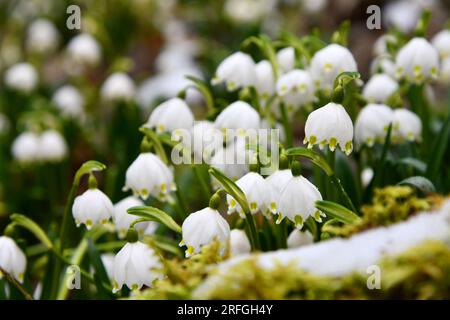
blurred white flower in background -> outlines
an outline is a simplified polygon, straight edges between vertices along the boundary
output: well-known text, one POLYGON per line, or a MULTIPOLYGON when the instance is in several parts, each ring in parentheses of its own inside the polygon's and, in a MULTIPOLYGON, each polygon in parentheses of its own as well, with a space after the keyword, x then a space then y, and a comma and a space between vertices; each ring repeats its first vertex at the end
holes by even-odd
MULTIPOLYGON (((27 262, 25 254, 15 242, 13 239, 7 236, 0 236, 0 267, 20 282, 23 282, 23 279, 26 267, 27 262)), ((0 279, 4 276, 0 270, 0 272, 0 279)))
POLYGON ((40 134, 39 139, 39 147, 38 151, 39 153, 38 158, 42 161, 56 162, 60 161, 66 157, 68 152, 68 147, 66 142, 63 136, 58 131, 54 130, 47 130, 40 134))
POLYGON ((100 190, 96 188, 91 188, 75 198, 72 208, 72 212, 75 222, 78 228, 81 224, 85 224, 87 229, 90 230, 94 226, 100 224, 106 224, 113 214, 114 210, 111 200, 100 190))
POLYGON ((174 191, 176 188, 172 171, 160 158, 150 152, 146 152, 139 155, 128 168, 126 172, 126 177, 124 191, 130 190, 131 189, 134 195, 139 196, 145 200, 151 195, 163 201, 167 200, 170 191, 174 191))
MULTIPOLYGON (((87 33, 82 33, 72 38, 69 42, 66 49, 68 57, 70 62, 82 66, 96 66, 100 63, 101 59, 102 51, 101 47, 98 41, 91 35, 87 33)), ((71 63, 70 67, 75 67, 71 63)))
POLYGON ((292 47, 287 47, 282 49, 277 52, 277 61, 280 68, 283 73, 290 71, 295 68, 295 59, 296 61, 295 53, 295 49, 292 47))
POLYGON ((63 116, 71 117, 77 119, 82 119, 84 116, 84 110, 85 100, 83 96, 79 90, 75 87, 71 85, 65 85, 56 90, 54 94, 53 93, 52 101, 55 105, 61 112, 63 116))
POLYGON ((362 94, 368 102, 377 103, 385 103, 388 98, 398 89, 399 85, 396 81, 386 74, 374 74, 365 85, 363 89, 362 94))
POLYGON ((351 52, 347 48, 337 44, 331 44, 316 52, 312 58, 309 70, 317 88, 325 90, 332 90, 335 78, 342 72, 350 71, 352 72, 357 71, 357 64, 351 52))
POLYGON ((296 248, 308 245, 313 243, 314 241, 313 236, 309 231, 305 231, 303 232, 297 229, 294 229, 289 235, 287 239, 287 247, 290 248, 296 248))
POLYGON ((313 102, 315 98, 314 94, 315 90, 314 84, 310 74, 306 71, 298 69, 294 69, 280 76, 277 82, 276 87, 277 93, 281 101, 285 103, 288 112, 292 113, 298 110, 302 106, 309 103, 313 102))
POLYGON ((402 32, 407 33, 411 32, 415 27, 422 13, 423 9, 420 4, 416 1, 406 0, 402 0, 398 1, 393 1, 388 3, 383 9, 383 14, 382 16, 384 24, 390 27, 394 27, 402 32))
POLYGON ((275 83, 273 70, 272 66, 268 60, 263 60, 259 62, 255 65, 256 78, 255 87, 262 102, 266 102, 271 95, 275 92, 275 83))
POLYGON ((116 292, 120 290, 124 284, 131 290, 136 290, 141 289, 143 285, 150 287, 155 279, 160 279, 163 277, 162 272, 163 265, 159 257, 155 251, 147 245, 141 242, 137 241, 136 242, 128 243, 117 253, 114 259, 114 279, 113 292, 116 292))
POLYGON ((223 60, 218 67, 214 76, 211 82, 214 85, 225 83, 228 91, 234 91, 234 90, 254 85, 256 81, 255 63, 250 55, 240 52, 236 52, 223 60))
POLYGON ((328 0, 301 0, 301 4, 303 9, 308 13, 312 14, 316 14, 324 10, 328 4, 328 0))
POLYGON ((388 44, 389 43, 395 43, 397 42, 397 38, 393 35, 389 34, 385 34, 381 36, 375 41, 373 48, 373 54, 376 56, 389 55, 388 44))
POLYGON ((395 63, 390 56, 386 55, 381 55, 372 60, 371 64, 370 65, 370 70, 372 74, 375 74, 380 72, 386 74, 395 80, 396 76, 396 67, 395 63))
POLYGON ((209 207, 190 214, 184 221, 182 225, 182 241, 180 242, 180 246, 187 246, 186 257, 189 257, 200 252, 202 246, 210 244, 214 241, 218 241, 222 246, 222 254, 228 246, 230 235, 230 228, 227 221, 223 218, 217 210, 209 207))
POLYGON ((35 161, 39 159, 39 154, 40 142, 39 135, 33 132, 29 131, 25 131, 16 137, 12 145, 11 149, 13 157, 18 161, 27 163, 35 161))
POLYGON ((251 245, 249 240, 244 230, 234 229, 230 231, 230 255, 232 256, 236 256, 244 254, 250 253, 251 249, 251 245))
POLYGON ((344 152, 348 155, 352 152, 353 146, 352 142, 353 136, 353 124, 350 117, 342 105, 331 102, 309 114, 305 126, 305 135, 304 144, 308 143, 308 148, 312 148, 314 145, 318 144, 321 149, 328 145, 331 151, 334 151, 338 144, 343 152, 344 152))
POLYGON ((431 42, 434 47, 436 48, 439 53, 440 57, 444 59, 450 56, 450 30, 444 29, 439 32, 433 37, 431 42))
POLYGON ((113 281, 114 277, 114 263, 115 255, 111 253, 105 253, 100 255, 100 257, 105 270, 109 280, 113 281))
POLYGON ((397 78, 405 78, 410 81, 417 83, 422 83, 425 81, 432 79, 436 79, 438 75, 439 65, 439 57, 438 52, 426 39, 417 37, 412 39, 403 47, 398 52, 396 58, 397 78))
POLYGON ((420 118, 413 112, 407 109, 402 108, 394 110, 393 131, 393 139, 403 143, 404 140, 411 141, 417 141, 421 139, 422 127, 422 123, 420 118))
POLYGON ((276 0, 226 0, 224 7, 224 12, 228 18, 236 23, 255 23, 261 20, 270 13, 273 11, 277 2, 276 0))
POLYGON ((382 143, 386 136, 388 127, 393 121, 394 114, 391 108, 386 105, 380 104, 368 104, 360 111, 355 122, 355 142, 358 148, 365 144, 371 148, 376 142, 382 143))
MULTIPOLYGON (((146 204, 138 198, 134 196, 129 196, 117 202, 114 206, 113 219, 119 238, 125 238, 127 232, 129 228, 131 223, 139 218, 138 216, 132 215, 127 212, 127 210, 133 207, 142 206, 146 204)), ((156 230, 155 222, 151 221, 146 221, 137 223, 134 226, 139 235, 147 234, 146 231, 156 230), (153 228, 149 228, 151 223, 153 228)))
POLYGON ((4 81, 7 86, 12 89, 23 92, 28 93, 32 91, 37 87, 38 83, 38 74, 35 68, 29 63, 22 62, 24 63, 18 63, 14 65, 7 69, 4 75, 4 81))
POLYGON ((43 54, 51 53, 56 50, 59 44, 60 40, 60 36, 58 31, 55 26, 49 19, 40 18, 35 20, 28 26, 27 33, 26 46, 29 51, 38 53, 43 54))
POLYGON ((100 90, 101 97, 106 101, 130 101, 134 99, 136 89, 133 81, 131 77, 125 73, 121 72, 117 72, 110 75, 104 82, 100 90))
POLYGON ((443 59, 441 63, 440 76, 439 81, 443 84, 450 84, 450 57, 446 57, 448 58, 443 59))
POLYGON ((246 102, 242 101, 237 101, 232 103, 222 110, 215 120, 215 127, 222 130, 226 130, 233 129, 237 130, 238 135, 241 134, 245 134, 248 129, 258 129, 260 122, 260 117, 257 111, 250 105, 246 102))

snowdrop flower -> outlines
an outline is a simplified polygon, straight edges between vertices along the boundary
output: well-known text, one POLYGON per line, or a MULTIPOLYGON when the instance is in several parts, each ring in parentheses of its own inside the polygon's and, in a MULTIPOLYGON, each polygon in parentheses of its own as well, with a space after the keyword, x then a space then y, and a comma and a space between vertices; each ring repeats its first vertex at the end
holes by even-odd
POLYGON ((363 89, 362 93, 364 97, 368 102, 379 103, 385 103, 388 98, 398 89, 398 83, 393 79, 389 76, 385 74, 374 74, 366 84, 363 89))
POLYGON ((326 90, 332 90, 334 81, 335 79, 340 73, 348 71, 357 71, 357 64, 351 52, 346 48, 337 44, 331 44, 326 47, 316 52, 311 60, 310 71, 312 77, 317 87, 326 90))
POLYGON ((15 159, 21 162, 28 162, 37 161, 38 157, 40 145, 40 140, 38 135, 33 132, 28 131, 22 133, 17 137, 15 139, 12 145, 12 154, 15 159))
POLYGON ((247 54, 240 52, 236 52, 223 60, 217 69, 215 75, 211 81, 213 85, 221 83, 225 83, 228 91, 233 91, 237 89, 246 87, 254 85, 256 80, 255 64, 252 58, 247 54))
MULTIPOLYGON (((13 239, 7 236, 0 236, 0 267, 15 278, 20 282, 23 282, 23 279, 27 263, 25 254, 23 252, 13 239)), ((3 275, 0 270, 0 280, 3 275)))
MULTIPOLYGON (((125 238, 127 232, 130 227, 130 224, 138 218, 137 216, 129 214, 127 210, 133 207, 145 205, 141 200, 133 196, 130 196, 123 199, 114 205, 113 218, 114 223, 118 232, 119 238, 125 238)), ((155 224, 155 222, 139 222, 133 226, 140 235, 146 234, 149 224, 155 224)), ((150 230, 155 229, 154 225, 150 230)))
POLYGON ((135 95, 135 86, 133 80, 126 74, 122 72, 117 72, 110 75, 104 82, 101 88, 101 95, 104 100, 109 101, 128 101, 133 99, 135 95))
POLYGON ((387 55, 389 54, 388 47, 387 43, 396 43, 397 41, 396 37, 390 34, 384 34, 377 39, 374 44, 373 51, 374 55, 377 56, 387 55))
POLYGON ((66 142, 64 138, 58 131, 52 130, 45 130, 39 137, 39 159, 42 160, 54 162, 60 161, 67 156, 68 148, 66 142))
POLYGON ((420 118, 413 112, 406 109, 394 109, 393 134, 394 138, 400 141, 406 140, 411 141, 416 141, 421 139, 422 125, 420 118))
POLYGON ((69 85, 64 85, 55 92, 52 98, 52 101, 55 105, 61 112, 65 116, 79 119, 83 116, 84 112, 85 99, 77 88, 73 86, 69 85))
POLYGON ((406 0, 401 0, 390 3, 384 7, 384 16, 383 14, 384 21, 388 26, 392 26, 396 28, 405 33, 408 33, 414 29, 417 23, 420 18, 422 12, 422 8, 417 2, 406 0))
POLYGON ((215 125, 217 129, 225 130, 224 133, 229 129, 233 129, 237 130, 237 135, 244 135, 247 129, 259 129, 260 119, 258 112, 247 103, 243 101, 236 101, 225 108, 217 117, 215 121, 215 125))
POLYGON ((445 84, 450 84, 450 57, 446 57, 448 58, 443 59, 441 64, 440 77, 439 79, 440 83, 445 84))
POLYGON ((59 43, 60 37, 58 31, 52 22, 46 19, 40 19, 33 21, 29 26, 27 32, 27 36, 26 45, 28 49, 32 52, 42 53, 46 53, 53 52, 57 47, 59 43))
POLYGON ((266 178, 266 181, 271 185, 273 192, 275 192, 276 197, 280 197, 279 196, 285 188, 288 183, 293 177, 292 173, 290 169, 282 169, 276 171, 266 178))
POLYGON ((437 50, 442 59, 450 56, 450 30, 444 29, 439 32, 433 37, 431 43, 437 50))
POLYGON ((368 167, 366 168, 364 168, 361 173, 361 182, 364 187, 367 187, 370 183, 374 175, 374 172, 372 168, 368 167))
POLYGON ((126 178, 124 191, 131 189, 134 195, 139 196, 145 200, 151 195, 163 201, 167 200, 169 192, 176 190, 176 187, 174 181, 173 173, 169 167, 155 155, 149 152, 146 152, 139 155, 129 167, 126 172, 126 178))
POLYGON ((330 150, 334 151, 337 145, 339 144, 342 151, 346 153, 347 155, 351 153, 353 147, 352 143, 353 133, 353 125, 349 115, 347 113, 342 105, 331 102, 309 114, 305 126, 305 136, 304 143, 308 143, 308 148, 312 148, 315 144, 319 144, 319 148, 323 148, 325 145, 329 145, 330 150))
POLYGON ((101 48, 98 42, 94 37, 86 33, 78 35, 71 39, 67 46, 67 52, 70 59, 79 64, 84 65, 94 66, 98 65, 101 59, 101 48))
POLYGON ((105 224, 112 217, 114 210, 113 205, 111 201, 103 192, 96 188, 90 188, 81 195, 76 197, 73 204, 72 208, 72 212, 75 222, 78 228, 81 224, 85 224, 87 229, 90 230, 94 225, 101 224, 105 224))
POLYGON ((305 231, 303 232, 297 229, 294 229, 289 235, 287 241, 287 247, 290 248, 296 248, 308 245, 313 243, 314 241, 313 236, 309 231, 305 231))
POLYGON ((9 130, 10 126, 10 124, 9 120, 4 114, 0 113, 0 135, 1 135, 5 133, 9 130))
POLYGON ((386 136, 387 130, 390 124, 393 120, 393 113, 392 109, 385 105, 381 104, 368 104, 359 113, 355 123, 355 143, 359 146, 366 144, 371 148, 375 142, 383 142, 386 136))
POLYGON ((322 222, 322 217, 326 216, 315 207, 315 201, 322 200, 322 196, 316 186, 315 186, 300 174, 300 164, 298 161, 294 161, 291 168, 293 176, 286 185, 279 197, 277 209, 278 209, 278 218, 276 223, 279 224, 285 216, 294 223, 296 228, 300 230, 308 217, 311 216, 318 222, 322 222))
POLYGON ((227 0, 224 5, 224 11, 229 19, 237 23, 253 23, 259 21, 272 11, 276 2, 272 0, 227 0))
MULTIPOLYGON (((245 175, 236 181, 236 185, 242 190, 246 197, 251 213, 255 215, 258 211, 264 214, 272 213, 276 213, 276 203, 275 194, 272 190, 271 186, 262 176, 255 172, 250 172, 245 175)), ((227 194, 228 214, 236 212, 243 218, 245 218, 245 214, 241 207, 231 195, 227 194)))
POLYGON ((416 37, 411 40, 403 47, 399 51, 396 58, 397 78, 405 78, 416 83, 421 83, 429 79, 433 79, 437 78, 437 74, 439 67, 439 58, 438 51, 425 39, 416 37))
POLYGON ((372 62, 370 66, 371 74, 375 74, 379 72, 383 73, 389 76, 394 79, 395 78, 396 78, 397 71, 396 73, 396 67, 395 63, 390 56, 383 55, 375 58, 372 62))
POLYGON ((177 129, 190 129, 193 125, 194 121, 194 117, 189 107, 184 100, 177 98, 173 98, 164 102, 156 107, 151 114, 146 125, 147 126, 155 129, 157 133, 169 132, 174 134, 176 138, 178 136, 177 129))
POLYGON ((132 290, 138 290, 145 286, 151 287, 154 280, 163 278, 161 271, 164 268, 159 257, 155 251, 147 245, 134 239, 137 241, 127 243, 116 255, 114 261, 114 276, 113 293, 118 292, 124 284, 132 290))
POLYGON ((288 111, 291 112, 298 110, 298 108, 306 104, 311 103, 315 99, 314 94, 315 90, 312 78, 308 72, 299 69, 295 69, 290 71, 279 77, 276 87, 277 93, 281 101, 285 103, 288 111))
POLYGON ((251 245, 248 238, 246 234, 243 230, 236 229, 232 229, 230 233, 230 255, 232 256, 236 256, 244 254, 250 253, 251 249, 251 245))
POLYGON ((295 66, 295 49, 292 47, 287 47, 282 49, 277 52, 277 61, 280 68, 283 73, 291 71, 295 66))
POLYGON ((221 243, 223 249, 222 253, 224 253, 230 237, 230 228, 228 223, 220 214, 216 208, 207 207, 199 211, 190 214, 184 221, 182 225, 182 241, 180 242, 180 246, 186 245, 187 249, 185 253, 187 258, 200 252, 202 246, 210 244, 215 240, 221 243))
POLYGON ((257 63, 255 67, 256 77, 255 87, 258 92, 260 98, 263 102, 268 100, 268 99, 275 91, 275 82, 274 77, 273 70, 272 66, 268 60, 263 60, 257 63))
POLYGON ((316 14, 324 10, 328 3, 328 0, 301 0, 302 8, 308 13, 312 14, 316 14))
POLYGON ((106 254, 101 254, 100 258, 105 269, 108 279, 113 280, 114 278, 114 263, 115 255, 110 253, 104 253, 106 254))
POLYGON ((221 131, 214 127, 214 123, 204 120, 206 121, 199 121, 195 123, 191 130, 191 136, 192 138, 190 142, 191 143, 190 147, 196 157, 202 159, 206 162, 209 163, 210 160, 215 151, 221 149, 223 144, 223 137, 221 131))
POLYGON ((17 63, 9 68, 5 73, 4 78, 5 84, 12 89, 23 92, 28 93, 35 89, 38 83, 38 75, 35 69, 31 64, 27 63, 17 63))

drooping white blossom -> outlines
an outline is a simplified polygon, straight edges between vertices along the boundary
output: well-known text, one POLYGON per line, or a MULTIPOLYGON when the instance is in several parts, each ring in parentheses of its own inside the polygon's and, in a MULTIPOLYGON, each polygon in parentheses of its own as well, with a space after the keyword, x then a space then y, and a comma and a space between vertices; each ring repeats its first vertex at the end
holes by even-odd
POLYGON ((41 53, 50 53, 54 51, 57 47, 60 40, 60 36, 54 24, 49 20, 42 18, 40 18, 33 21, 28 27, 27 32, 27 36, 26 45, 28 49, 32 52, 41 53))
POLYGON ((274 193, 275 191, 276 197, 279 197, 285 188, 288 183, 293 177, 292 173, 290 169, 281 169, 283 170, 278 170, 276 171, 266 178, 266 180, 272 187, 274 193))
POLYGON ((308 231, 303 232, 297 229, 294 229, 289 235, 287 241, 287 247, 290 248, 296 248, 308 245, 313 243, 314 241, 313 235, 308 231))
POLYGON ((450 30, 444 29, 439 32, 433 37, 431 42, 434 47, 436 48, 439 53, 440 57, 443 59, 449 57, 450 57, 450 30))
POLYGON ((312 148, 315 144, 319 144, 319 148, 323 148, 325 145, 329 145, 330 150, 334 151, 338 144, 343 152, 345 152, 347 155, 351 153, 353 146, 352 142, 353 136, 353 124, 350 117, 342 105, 331 102, 309 114, 305 126, 305 136, 304 143, 308 143, 308 148, 312 148))
MULTIPOLYGON (((119 238, 125 238, 127 232, 129 228, 131 223, 139 218, 139 217, 128 213, 127 210, 133 207, 140 206, 144 206, 144 203, 139 199, 134 196, 130 196, 125 198, 118 202, 114 205, 113 218, 114 223, 119 236, 119 238)), ((149 221, 141 222, 134 225, 134 227, 138 233, 142 235, 145 234, 150 224, 155 224, 155 222, 149 221)))
POLYGON ((38 156, 39 160, 54 162, 60 161, 66 157, 68 152, 68 147, 66 142, 63 136, 58 131, 49 129, 43 132, 39 137, 39 145, 38 156))
POLYGON ((292 113, 299 109, 303 105, 313 102, 315 98, 314 94, 315 90, 313 81, 309 72, 302 70, 298 69, 294 69, 280 76, 277 82, 276 88, 278 96, 281 101, 285 103, 287 110, 292 113))
POLYGON ((151 287, 154 280, 163 278, 162 272, 163 266, 159 257, 154 250, 142 242, 137 241, 132 243, 127 243, 116 255, 114 261, 114 279, 113 292, 117 292, 125 285, 132 290, 139 290, 144 286, 151 287))
POLYGON ((29 63, 22 62, 14 65, 7 69, 4 75, 4 81, 7 86, 12 89, 23 92, 28 93, 32 91, 37 87, 38 83, 38 75, 36 69, 29 63))
POLYGON ((439 56, 438 52, 426 39, 417 37, 412 39, 403 47, 398 52, 396 58, 396 74, 398 78, 403 78, 416 83, 422 83, 428 80, 437 78, 439 67, 439 56))
MULTIPOLYGON (((25 254, 15 242, 13 239, 7 236, 0 236, 0 267, 20 282, 23 282, 23 279, 26 267, 27 262, 25 254)), ((0 279, 4 276, 0 270, 0 272, 0 279)))
POLYGON ((180 246, 184 245, 187 247, 186 254, 186 258, 200 252, 202 246, 210 244, 214 241, 218 241, 222 245, 223 251, 226 249, 230 236, 230 228, 228 223, 220 214, 217 210, 208 207, 190 214, 184 221, 182 225, 182 241, 180 242, 180 246))
POLYGON ((291 71, 295 66, 295 49, 292 47, 287 47, 282 49, 277 52, 277 61, 280 68, 283 73, 285 73, 291 71))
POLYGON ((201 121, 195 122, 194 126, 191 129, 191 138, 189 142, 190 144, 189 146, 196 157, 203 160, 208 163, 209 163, 212 157, 216 150, 221 150, 223 143, 223 136, 220 130, 216 128, 213 122, 207 121, 201 121))
POLYGON ((223 130, 225 134, 227 130, 234 129, 238 135, 244 135, 248 129, 258 129, 260 122, 260 117, 257 111, 251 106, 247 103, 243 101, 236 101, 225 108, 216 118, 215 123, 216 128, 223 130))
POLYGON ((170 191, 174 191, 176 188, 172 171, 161 159, 152 153, 146 152, 139 155, 129 167, 126 172, 126 178, 124 190, 132 190, 133 194, 140 197, 145 200, 151 195, 163 201, 167 200, 170 191))
POLYGON ((76 36, 70 40, 67 46, 67 53, 70 60, 78 64, 82 65, 95 66, 100 63, 102 51, 100 45, 96 39, 91 35, 87 33, 83 33, 76 36))
POLYGON ((422 123, 420 118, 413 112, 407 109, 402 108, 394 110, 393 131, 393 139, 401 142, 405 140, 410 141, 417 141, 421 139, 422 127, 422 123))
POLYGON ((249 240, 244 230, 234 229, 230 231, 230 256, 236 256, 244 254, 250 253, 251 249, 251 245, 249 240))
POLYGON ((265 103, 271 95, 275 92, 275 82, 273 70, 272 66, 268 60, 262 60, 256 64, 255 69, 256 76, 255 87, 261 100, 265 103))
POLYGON ((75 87, 71 85, 64 85, 57 90, 52 97, 52 101, 55 105, 61 112, 65 116, 79 119, 83 117, 84 111, 85 100, 83 96, 79 90, 75 87))
POLYGON ((391 108, 383 104, 368 104, 359 113, 355 123, 355 142, 358 147, 365 144, 371 147, 377 142, 383 142, 386 136, 389 125, 394 121, 394 113, 391 108))
POLYGON ((372 168, 368 167, 366 168, 364 168, 361 173, 361 182, 364 187, 367 187, 370 183, 371 182, 374 175, 374 172, 372 168))
POLYGON ((369 80, 364 87, 362 93, 364 97, 368 102, 375 103, 386 103, 386 100, 398 89, 398 85, 397 81, 396 81, 386 74, 374 74, 369 80))
POLYGON ((17 160, 21 162, 31 162, 35 161, 39 159, 39 153, 40 141, 39 136, 35 133, 30 131, 26 131, 17 136, 13 142, 11 150, 13 157, 17 160))
POLYGON ((88 230, 98 224, 106 224, 113 214, 114 210, 112 202, 103 192, 96 188, 91 188, 75 198, 72 208, 72 214, 75 220, 76 225, 79 226, 84 223, 88 230))
POLYGON ((353 71, 351 72, 357 71, 357 64, 351 52, 346 48, 337 44, 331 44, 316 52, 312 58, 309 70, 316 86, 321 89, 328 90, 332 90, 335 78, 342 72, 353 71))
POLYGON ((240 52, 236 52, 225 59, 221 62, 216 71, 215 75, 212 80, 212 84, 215 85, 221 83, 225 83, 228 91, 233 91, 237 89, 246 87, 254 85, 256 80, 255 63, 251 57, 247 54, 240 52))
POLYGON ((117 72, 110 75, 104 82, 101 88, 100 92, 103 99, 107 101, 129 101, 134 99, 136 89, 133 80, 125 73, 121 72, 117 72))

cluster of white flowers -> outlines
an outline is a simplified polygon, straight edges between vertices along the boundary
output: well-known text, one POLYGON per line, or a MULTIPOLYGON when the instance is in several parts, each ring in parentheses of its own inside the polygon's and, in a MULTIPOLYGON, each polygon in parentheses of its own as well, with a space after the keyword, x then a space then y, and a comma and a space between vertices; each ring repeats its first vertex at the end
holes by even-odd
POLYGON ((17 136, 12 145, 11 150, 14 158, 21 162, 28 163, 45 161, 43 162, 57 162, 63 160, 67 155, 68 150, 66 142, 63 136, 57 131, 50 129, 38 134, 31 131, 24 132, 17 136))

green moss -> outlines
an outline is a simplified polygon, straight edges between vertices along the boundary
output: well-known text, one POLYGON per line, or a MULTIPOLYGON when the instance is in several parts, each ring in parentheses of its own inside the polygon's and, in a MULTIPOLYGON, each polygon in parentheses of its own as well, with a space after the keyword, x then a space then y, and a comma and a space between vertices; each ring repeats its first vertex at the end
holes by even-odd
POLYGON ((362 219, 352 224, 340 225, 333 225, 327 224, 322 230, 322 232, 337 236, 347 237, 359 232, 376 227, 390 225, 407 219, 418 212, 428 210, 432 207, 433 203, 438 202, 436 198, 418 198, 415 193, 414 189, 408 186, 390 186, 380 189, 375 189, 375 193, 371 204, 361 207, 362 219))

